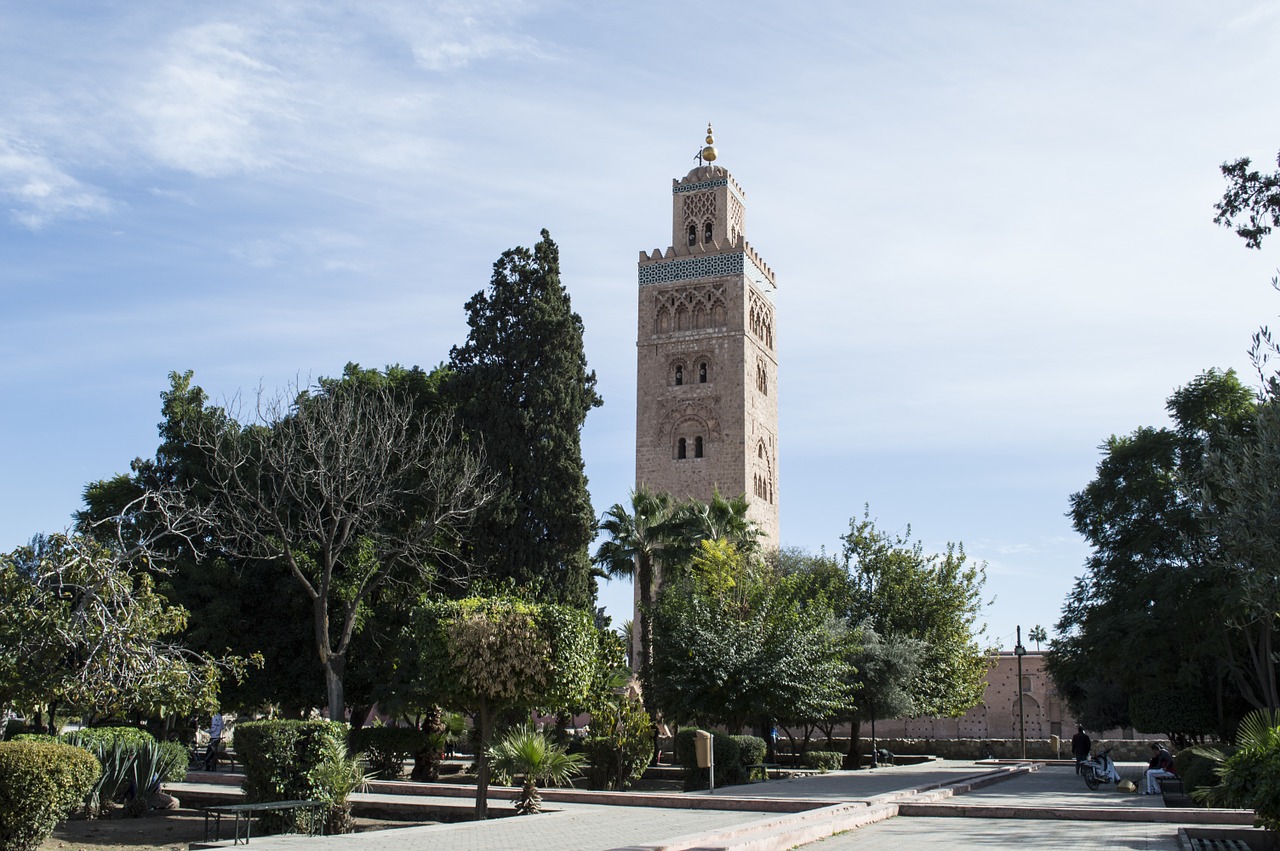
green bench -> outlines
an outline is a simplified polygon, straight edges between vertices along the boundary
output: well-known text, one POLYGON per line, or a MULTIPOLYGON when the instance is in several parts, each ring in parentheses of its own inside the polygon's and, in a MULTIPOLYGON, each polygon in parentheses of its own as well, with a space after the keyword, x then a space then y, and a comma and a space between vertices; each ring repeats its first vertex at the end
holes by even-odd
POLYGON ((781 768, 777 763, 758 763, 746 765, 748 781, 755 782, 756 769, 760 769, 761 779, 763 783, 769 781, 769 770, 781 768))
POLYGON ((311 836, 323 835, 325 802, 318 800, 292 800, 288 801, 266 802, 208 806, 203 808, 205 816, 205 843, 210 841, 211 818, 214 843, 221 841, 220 830, 220 822, 223 815, 234 817, 233 845, 250 844, 252 820, 255 814, 300 810, 308 811, 307 834, 311 836))

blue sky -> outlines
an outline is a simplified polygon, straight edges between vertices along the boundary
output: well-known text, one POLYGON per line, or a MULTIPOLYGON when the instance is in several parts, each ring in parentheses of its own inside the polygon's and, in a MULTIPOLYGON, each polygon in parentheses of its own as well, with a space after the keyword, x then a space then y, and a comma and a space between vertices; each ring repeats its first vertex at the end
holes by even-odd
MULTIPOLYGON (((669 242, 670 180, 689 170, 707 120, 714 121, 721 159, 748 193, 747 237, 777 273, 782 544, 832 550, 865 503, 888 530, 912 529, 933 550, 954 539, 988 564, 989 638, 1011 647, 1015 624, 1052 626, 1087 552, 1065 517, 1068 496, 1089 482, 1106 436, 1165 421, 1164 398, 1208 366, 1246 370, 1250 334, 1280 311, 1274 246, 1255 253, 1211 221, 1221 161, 1246 155, 1269 166, 1280 143, 1273 77, 1280 64, 1280 5, 1254 2, 726 2, 637 4, 550 2, 130 2, 8 4, 0 8, 0 377, 0 549, 66 526, 86 482, 126 470, 131 458, 153 454, 166 373, 187 368, 215 399, 339 372, 346 362, 436 365, 466 336, 463 307, 502 250, 552 230, 606 406, 590 414, 583 445, 596 511, 625 499, 633 478, 636 255, 669 242)), ((625 614, 630 588, 614 582, 601 591, 612 614, 625 614)))

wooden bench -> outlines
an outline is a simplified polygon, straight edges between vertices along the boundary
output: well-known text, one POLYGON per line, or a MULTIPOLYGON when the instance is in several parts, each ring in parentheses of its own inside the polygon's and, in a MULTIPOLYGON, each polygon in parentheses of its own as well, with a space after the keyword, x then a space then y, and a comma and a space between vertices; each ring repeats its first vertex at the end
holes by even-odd
POLYGON ((323 835, 324 825, 323 810, 327 806, 323 800, 292 800, 288 801, 249 803, 208 806, 203 808, 205 816, 205 842, 210 842, 210 820, 212 816, 213 842, 220 842, 220 821, 222 815, 234 816, 233 845, 246 844, 250 843, 252 819, 255 814, 299 810, 308 811, 307 834, 311 836, 323 835))

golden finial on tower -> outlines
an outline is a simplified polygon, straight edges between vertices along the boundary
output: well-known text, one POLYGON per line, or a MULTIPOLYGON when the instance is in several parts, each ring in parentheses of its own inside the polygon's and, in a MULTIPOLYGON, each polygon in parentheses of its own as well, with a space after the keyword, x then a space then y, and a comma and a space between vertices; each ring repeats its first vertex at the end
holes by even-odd
POLYGON ((708 124, 706 139, 706 146, 701 150, 700 155, 701 159, 707 162, 712 162, 716 159, 718 154, 717 150, 714 146, 714 141, 712 127, 710 122, 708 124))

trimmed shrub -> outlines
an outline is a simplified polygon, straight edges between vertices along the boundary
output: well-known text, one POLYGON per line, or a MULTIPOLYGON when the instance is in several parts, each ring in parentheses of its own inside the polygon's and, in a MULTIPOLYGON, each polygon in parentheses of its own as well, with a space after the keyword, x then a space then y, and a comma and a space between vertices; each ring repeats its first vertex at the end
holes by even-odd
POLYGON ((48 743, 60 743, 61 739, 57 736, 40 733, 19 733, 13 737, 13 741, 48 743))
POLYGON ((593 789, 606 789, 624 791, 636 780, 642 776, 652 757, 654 748, 652 720, 638 699, 625 698, 616 704, 615 720, 608 720, 604 713, 592 718, 592 725, 606 733, 585 739, 580 745, 589 762, 584 771, 588 785, 593 789))
POLYGON ((191 754, 187 746, 178 741, 166 741, 158 743, 161 749, 169 756, 166 764, 170 767, 162 778, 163 782, 180 782, 185 781, 191 754))
POLYGON ((620 741, 613 737, 589 737, 581 742, 581 751, 585 756, 588 764, 582 767, 588 788, 599 790, 612 790, 625 791, 636 780, 643 776, 652 756, 652 740, 632 739, 620 741))
POLYGON ((1218 770, 1222 764, 1222 758, 1235 752, 1236 748, 1229 746, 1223 746, 1213 749, 1186 748, 1174 756, 1174 772, 1183 780, 1185 792, 1189 795, 1199 789, 1207 789, 1217 786, 1220 780, 1218 770), (1210 750, 1211 755, 1203 750, 1210 750))
POLYGON ((394 780, 401 776, 406 761, 425 747, 427 734, 415 728, 375 726, 352 731, 350 735, 350 750, 362 755, 369 771, 381 779, 394 780))
POLYGON ((824 751, 810 750, 803 756, 803 765, 808 768, 817 769, 823 772, 838 770, 842 767, 844 755, 834 751, 824 751))
POLYGON ((115 726, 111 727, 84 728, 79 730, 64 732, 57 738, 64 743, 78 742, 79 746, 86 747, 100 743, 108 747, 117 742, 121 742, 127 745, 141 745, 151 743, 155 741, 154 737, 145 730, 132 727, 115 726))
MULTIPOLYGON (((237 750, 245 769, 244 792, 249 803, 291 800, 324 800, 329 806, 326 821, 326 833, 343 833, 351 830, 349 795, 360 782, 352 777, 354 768, 346 750, 347 726, 342 723, 323 721, 270 720, 238 724, 236 734, 237 750)), ((268 830, 276 832, 286 829, 299 829, 297 813, 264 814, 263 825, 268 830)))
MULTIPOLYGON (((709 770, 697 767, 695 744, 695 734, 697 730, 693 728, 684 728, 677 733, 675 739, 675 755, 683 770, 685 792, 708 788, 710 783, 709 770)), ((731 736, 718 732, 712 731, 714 761, 717 768, 716 775, 717 786, 728 785, 740 782, 741 769, 740 746, 731 736)))
POLYGON ((28 742, 0 742, 0 848, 4 851, 34 851, 52 832, 56 824, 81 804, 100 773, 100 766, 96 758, 83 749, 56 743, 28 742))
POLYGON ((736 782, 743 783, 749 783, 752 779, 750 766, 764 763, 767 752, 767 744, 762 738, 748 735, 731 736, 740 748, 739 763, 740 767, 739 776, 736 782))

